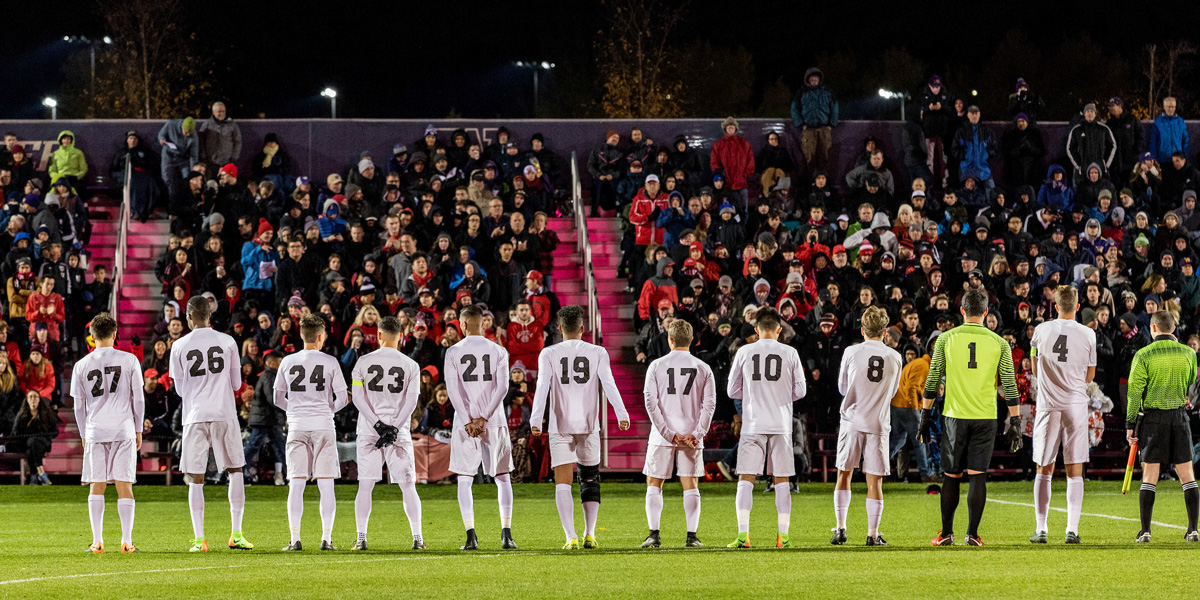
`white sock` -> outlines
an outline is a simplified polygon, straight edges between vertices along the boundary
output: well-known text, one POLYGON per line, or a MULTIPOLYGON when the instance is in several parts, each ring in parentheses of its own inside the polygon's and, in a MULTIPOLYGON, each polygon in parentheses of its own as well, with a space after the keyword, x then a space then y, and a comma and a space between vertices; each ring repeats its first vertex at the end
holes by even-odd
POLYGON ((511 479, 509 474, 502 474, 495 477, 497 488, 499 509, 501 524, 502 528, 511 528, 513 502, 513 496, 511 479))
POLYGON ((465 530, 471 530, 475 528, 473 508, 473 497, 472 492, 473 476, 458 475, 457 482, 458 502, 465 530))
POLYGON ((399 486, 402 491, 404 510, 410 524, 410 529, 414 540, 418 540, 422 538, 422 505, 415 484, 410 482, 399 484, 399 486))
POLYGON ((1066 491, 1067 499, 1067 531, 1077 533, 1080 519, 1084 492, 1084 483, 1082 477, 1069 477, 1067 480, 1067 487, 1066 491))
POLYGON ((122 536, 121 543, 133 545, 131 536, 134 523, 135 507, 135 500, 132 498, 119 498, 117 502, 118 511, 121 524, 122 536))
POLYGON ((645 501, 645 507, 648 525, 649 530, 655 531, 660 529, 661 514, 663 507, 663 496, 661 488, 654 486, 647 486, 645 501))
POLYGON ((287 502, 288 521, 290 530, 291 542, 295 543, 300 541, 300 537, 302 517, 304 510, 304 493, 307 481, 302 478, 295 478, 290 480, 287 502))
POLYGON ((574 514, 573 493, 571 484, 556 484, 555 489, 555 501, 561 524, 567 539, 577 539, 574 523, 574 514))
POLYGON ((1047 523, 1049 507, 1051 496, 1051 476, 1038 473, 1035 477, 1034 486, 1034 497, 1036 524, 1036 532, 1042 532, 1047 531, 1047 523))
POLYGON ((735 497, 735 505, 739 534, 748 533, 750 516, 753 504, 753 483, 749 481, 739 481, 737 485, 735 497))
POLYGON ((868 535, 872 537, 877 536, 883 508, 883 499, 878 499, 866 498, 866 508, 868 519, 868 535))
POLYGON ((582 504, 585 520, 585 536, 594 536, 600 506, 600 502, 583 502, 582 504))
POLYGON ((365 538, 372 507, 372 492, 375 485, 375 480, 364 480, 360 479, 358 483, 358 489, 355 500, 356 529, 360 539, 365 538))
POLYGON ((331 541, 332 532, 336 513, 336 499, 334 491, 334 483, 333 479, 318 479, 317 484, 320 495, 320 502, 319 506, 322 525, 322 541, 331 541))
POLYGON ((242 471, 229 474, 228 495, 230 506, 231 522, 232 526, 231 530, 237 532, 242 531, 242 526, 245 503, 245 498, 244 475, 242 471))
POLYGON ((284 467, 282 462, 275 462, 274 465, 274 469, 276 474, 282 476, 284 472, 284 467))
POLYGON ((701 499, 699 489, 689 489, 683 491, 683 502, 685 513, 685 520, 688 533, 696 533, 701 512, 701 499))
POLYGON ((846 524, 848 509, 851 502, 852 493, 851 490, 838 490, 834 489, 834 506, 837 529, 846 529, 846 524))
POLYGON ((92 544, 103 544, 103 519, 105 508, 105 498, 103 494, 92 494, 88 496, 88 505, 91 527, 93 535, 92 544))
POLYGON ((205 537, 204 533, 205 501, 203 491, 204 483, 189 483, 188 496, 189 504, 193 526, 194 538, 201 539, 205 537))
POLYGON ((789 482, 784 482, 775 485, 775 501, 778 518, 778 533, 785 535, 789 534, 792 501, 789 482))

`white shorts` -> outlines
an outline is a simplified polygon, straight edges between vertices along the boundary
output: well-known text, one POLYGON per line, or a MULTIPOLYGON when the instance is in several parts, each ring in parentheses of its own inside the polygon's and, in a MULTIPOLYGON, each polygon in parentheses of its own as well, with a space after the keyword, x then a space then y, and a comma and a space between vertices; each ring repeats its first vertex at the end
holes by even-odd
POLYGON ((239 469, 245 466, 244 453, 240 428, 237 421, 194 422, 184 426, 181 445, 180 472, 187 474, 205 474, 208 462, 208 450, 212 449, 218 468, 222 470, 239 469))
POLYGON ((473 476, 482 465, 485 474, 494 478, 497 474, 505 474, 513 471, 512 448, 508 427, 486 428, 480 437, 472 438, 463 427, 456 427, 452 433, 449 469, 454 474, 473 476))
POLYGON ((286 461, 289 479, 337 478, 341 476, 341 472, 334 430, 306 431, 289 430, 286 445, 286 461))
POLYGON ((666 480, 671 478, 674 470, 679 477, 704 477, 703 449, 677 446, 648 445, 643 474, 652 478, 666 480))
POLYGON ((1034 421, 1032 458, 1035 464, 1042 466, 1055 464, 1059 445, 1062 446, 1064 464, 1075 464, 1088 462, 1090 449, 1089 438, 1088 406, 1084 404, 1075 404, 1059 410, 1037 410, 1034 421))
POLYGON ((598 432, 583 434, 572 434, 550 433, 548 443, 551 459, 551 467, 576 463, 582 466, 595 466, 600 464, 600 441, 598 432))
POLYGON ((869 433, 852 430, 846 423, 842 423, 839 429, 837 445, 836 468, 841 471, 851 471, 861 466, 862 473, 884 477, 890 474, 889 447, 890 435, 883 433, 869 433))
POLYGON ((396 442, 383 448, 375 448, 376 437, 357 436, 357 457, 358 479, 378 481, 382 479, 382 468, 386 461, 390 483, 397 484, 415 483, 416 479, 413 445, 410 434, 404 433, 398 437, 396 442))
POLYGON ((83 483, 136 482, 136 468, 138 456, 135 439, 94 443, 90 442, 85 443, 81 478, 83 483))
POLYGON ((737 475, 764 475, 764 461, 770 475, 774 477, 791 477, 795 475, 795 461, 793 451, 793 443, 791 434, 744 434, 740 437, 737 461, 737 475))

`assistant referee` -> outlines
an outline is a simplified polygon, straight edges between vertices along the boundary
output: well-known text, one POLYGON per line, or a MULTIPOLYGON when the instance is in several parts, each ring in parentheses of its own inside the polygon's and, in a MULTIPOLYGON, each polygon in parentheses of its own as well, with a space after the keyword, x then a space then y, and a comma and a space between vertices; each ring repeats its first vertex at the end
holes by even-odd
POLYGON ((969 480, 967 546, 983 546, 978 530, 986 500, 986 475, 992 457, 997 429, 996 383, 998 378, 1003 388, 1009 416, 1007 435, 1010 447, 1016 452, 1022 442, 1019 429, 1018 400, 1011 349, 1007 341, 982 325, 988 310, 988 291, 981 289, 971 289, 962 296, 961 309, 965 323, 937 337, 923 396, 920 435, 927 441, 933 424, 931 409, 944 373, 946 378, 943 414, 942 465, 945 476, 941 493, 942 530, 931 540, 934 546, 948 546, 954 544, 953 527, 954 515, 960 499, 960 485, 964 470, 969 480))
POLYGON ((1161 464, 1173 464, 1182 487, 1188 518, 1186 541, 1199 542, 1200 535, 1197 531, 1197 516, 1200 511, 1200 494, 1194 476, 1190 426, 1185 407, 1188 400, 1188 390, 1197 377, 1197 353, 1179 342, 1173 334, 1176 325, 1174 316, 1166 310, 1160 310, 1151 317, 1150 330, 1154 341, 1137 352, 1132 362, 1128 380, 1127 436, 1130 444, 1138 441, 1141 450, 1142 482, 1139 498, 1141 528, 1135 543, 1150 543, 1152 513, 1161 464))

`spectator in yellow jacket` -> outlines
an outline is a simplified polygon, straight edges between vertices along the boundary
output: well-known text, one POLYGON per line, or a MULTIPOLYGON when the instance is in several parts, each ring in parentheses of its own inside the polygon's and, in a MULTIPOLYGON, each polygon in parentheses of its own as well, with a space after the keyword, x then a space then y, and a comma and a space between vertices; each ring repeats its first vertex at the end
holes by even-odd
POLYGON ((67 177, 74 190, 88 170, 87 163, 83 152, 76 147, 73 132, 64 129, 58 136, 59 147, 52 154, 48 169, 48 182, 56 182, 61 177, 67 177))

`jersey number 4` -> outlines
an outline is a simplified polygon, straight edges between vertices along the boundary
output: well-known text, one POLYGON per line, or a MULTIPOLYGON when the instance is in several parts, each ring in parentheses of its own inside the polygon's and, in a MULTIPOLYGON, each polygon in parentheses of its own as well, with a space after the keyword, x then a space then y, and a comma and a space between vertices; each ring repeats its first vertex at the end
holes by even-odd
MULTIPOLYGON (((770 354, 761 362, 765 362, 765 377, 767 381, 777 381, 781 378, 782 366, 782 358, 778 355, 770 354)), ((763 379, 763 373, 760 367, 761 354, 752 356, 753 367, 752 380, 759 381, 763 379)))
POLYGON ((196 377, 201 377, 205 375, 205 357, 207 354, 207 364, 208 372, 215 374, 221 373, 224 369, 225 365, 224 357, 222 356, 220 347, 210 347, 206 353, 199 350, 191 350, 185 355, 186 360, 190 362, 189 375, 196 377))
MULTIPOLYGON (((302 365, 294 365, 289 370, 289 374, 292 378, 290 382, 290 390, 294 392, 307 392, 307 387, 305 384, 306 371, 302 365)), ((321 392, 325 391, 325 385, 323 365, 316 365, 308 381, 314 385, 316 391, 321 392)))
POLYGON ((1056 353, 1058 362, 1066 362, 1068 354, 1067 337, 1066 335, 1060 335, 1056 340, 1052 347, 1052 352, 1056 353))
MULTIPOLYGON (((369 391, 379 393, 384 391, 384 385, 381 383, 384 376, 384 368, 380 365, 371 365, 366 368, 367 373, 373 377, 368 381, 366 386, 369 391)), ((387 385, 387 391, 394 394, 399 393, 403 391, 404 373, 400 367, 392 367, 387 370, 387 374, 393 377, 393 381, 387 385)))
MULTIPOLYGON (((590 370, 590 364, 586 357, 575 357, 571 364, 575 374, 573 378, 576 383, 583 384, 587 382, 591 377, 590 370)), ((572 378, 569 369, 569 361, 568 357, 563 357, 560 362, 561 366, 561 372, 560 383, 565 385, 570 383, 572 378)))
POLYGON ((105 375, 112 375, 108 393, 116 393, 118 385, 121 376, 121 367, 113 366, 103 368, 103 373, 98 369, 90 371, 86 374, 86 379, 92 383, 91 393, 93 397, 99 397, 104 394, 104 379, 105 375))

